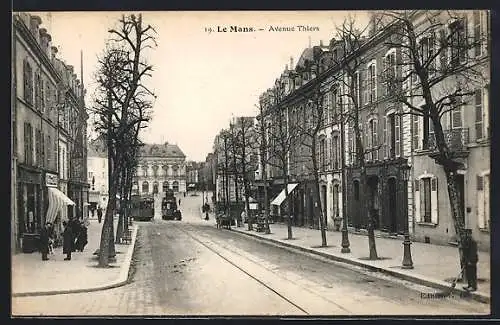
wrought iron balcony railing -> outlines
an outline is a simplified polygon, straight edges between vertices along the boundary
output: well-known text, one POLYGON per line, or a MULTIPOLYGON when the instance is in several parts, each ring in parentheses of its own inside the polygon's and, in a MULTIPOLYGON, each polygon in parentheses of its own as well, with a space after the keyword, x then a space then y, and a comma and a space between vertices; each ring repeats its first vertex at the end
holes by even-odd
MULTIPOLYGON (((445 141, 451 151, 458 152, 462 152, 467 151, 467 145, 469 142, 469 128, 455 128, 448 130, 444 130, 444 135, 445 141)), ((430 133, 428 141, 428 145, 426 149, 431 150, 437 150, 437 146, 436 139, 434 133, 430 133)))

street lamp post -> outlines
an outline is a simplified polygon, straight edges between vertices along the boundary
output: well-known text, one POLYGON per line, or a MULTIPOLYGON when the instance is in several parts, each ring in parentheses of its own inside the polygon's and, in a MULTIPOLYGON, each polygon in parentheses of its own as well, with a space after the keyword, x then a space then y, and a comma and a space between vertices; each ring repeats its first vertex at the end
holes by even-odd
POLYGON ((344 147, 345 143, 344 136, 344 121, 343 106, 340 107, 341 112, 340 119, 340 124, 341 132, 340 136, 342 144, 339 146, 342 148, 341 153, 341 159, 342 159, 341 163, 342 183, 342 201, 343 221, 342 234, 341 253, 351 253, 350 246, 348 237, 348 233, 347 222, 348 224, 346 206, 347 206, 346 201, 346 192, 347 188, 346 183, 346 175, 345 152, 344 147))
MULTIPOLYGON (((411 255, 411 242, 409 233, 408 218, 407 218, 405 227, 405 231, 403 244, 404 248, 404 252, 402 264, 402 268, 405 269, 413 269, 413 263, 411 255)), ((404 183, 406 186, 409 179, 409 178, 411 167, 407 165, 406 165, 402 167, 402 174, 404 183)), ((404 195, 407 199, 407 187, 405 192, 404 190, 405 195, 404 195)))

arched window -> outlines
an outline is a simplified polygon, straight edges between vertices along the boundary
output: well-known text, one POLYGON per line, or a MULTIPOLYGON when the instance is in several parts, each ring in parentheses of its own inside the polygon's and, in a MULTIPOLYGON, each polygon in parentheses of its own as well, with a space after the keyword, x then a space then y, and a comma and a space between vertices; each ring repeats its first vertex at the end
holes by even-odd
POLYGON ((173 190, 174 192, 178 192, 179 190, 179 185, 178 181, 174 181, 173 184, 173 190))
POLYGON ((142 184, 142 192, 145 193, 149 193, 149 185, 147 181, 144 181, 142 184))
POLYGON ((163 192, 167 192, 167 191, 169 188, 169 183, 170 182, 166 181, 163 183, 163 192))
POLYGON ((158 176, 158 167, 159 166, 155 165, 151 168, 153 168, 153 176, 156 177, 158 176))
POLYGON ((132 193, 134 194, 138 194, 139 190, 139 186, 137 181, 133 181, 132 186, 132 193))
POLYGON ((178 165, 173 165, 175 166, 172 166, 173 175, 176 176, 178 175, 179 168, 178 165))
POLYGON ((153 185, 153 194, 159 193, 158 192, 158 182, 155 181, 153 185))

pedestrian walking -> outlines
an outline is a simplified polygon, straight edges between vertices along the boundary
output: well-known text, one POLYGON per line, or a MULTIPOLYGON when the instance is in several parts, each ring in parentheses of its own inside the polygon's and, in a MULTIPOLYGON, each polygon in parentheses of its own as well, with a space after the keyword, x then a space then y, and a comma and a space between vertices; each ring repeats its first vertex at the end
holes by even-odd
POLYGON ((87 228, 84 223, 83 220, 80 224, 75 246, 77 251, 83 252, 84 248, 88 242, 88 237, 87 228))
POLYGON ((178 201, 179 207, 181 204, 181 199, 179 199, 178 201))
POLYGON ((100 205, 97 209, 98 222, 101 223, 102 217, 103 212, 101 207, 100 205))
POLYGON ((63 220, 63 225, 64 229, 63 234, 63 254, 66 254, 66 258, 63 259, 65 260, 71 260, 71 254, 73 250, 74 243, 72 230, 68 222, 64 221, 63 220))
POLYGON ((48 256, 49 250, 49 223, 48 223, 44 225, 43 225, 40 231, 40 251, 42 255, 42 260, 44 261, 49 260, 48 256))
POLYGON ((465 273, 468 284, 464 289, 471 292, 477 290, 477 272, 478 252, 477 243, 472 237, 472 229, 465 229, 465 239, 463 245, 463 253, 465 265, 465 273))

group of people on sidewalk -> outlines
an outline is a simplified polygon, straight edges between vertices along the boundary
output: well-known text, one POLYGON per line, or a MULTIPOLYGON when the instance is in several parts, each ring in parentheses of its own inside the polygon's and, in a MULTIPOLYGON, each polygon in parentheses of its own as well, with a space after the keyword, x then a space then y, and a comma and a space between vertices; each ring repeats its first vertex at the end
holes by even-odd
MULTIPOLYGON (((84 248, 88 242, 87 226, 84 221, 73 218, 68 221, 63 221, 64 230, 62 235, 63 239, 63 254, 67 254, 65 260, 71 260, 71 253, 77 251, 83 252, 84 248)), ((53 253, 54 233, 54 226, 48 221, 42 228, 40 232, 40 251, 42 255, 42 260, 45 261, 49 260, 48 255, 49 253, 53 253)))

